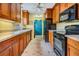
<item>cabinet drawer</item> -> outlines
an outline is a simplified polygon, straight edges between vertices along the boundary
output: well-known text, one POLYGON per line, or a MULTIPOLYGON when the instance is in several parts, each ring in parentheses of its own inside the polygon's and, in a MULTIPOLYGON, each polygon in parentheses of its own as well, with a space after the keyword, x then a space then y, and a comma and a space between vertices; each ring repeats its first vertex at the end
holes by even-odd
POLYGON ((73 39, 68 39, 68 41, 67 41, 69 45, 73 46, 75 48, 79 49, 79 42, 73 39))

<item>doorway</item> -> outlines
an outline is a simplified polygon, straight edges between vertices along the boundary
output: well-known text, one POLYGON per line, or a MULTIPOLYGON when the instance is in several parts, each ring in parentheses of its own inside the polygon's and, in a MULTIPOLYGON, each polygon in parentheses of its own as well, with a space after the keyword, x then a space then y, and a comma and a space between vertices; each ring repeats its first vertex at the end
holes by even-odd
POLYGON ((37 35, 42 35, 42 20, 34 20, 34 34, 37 35))

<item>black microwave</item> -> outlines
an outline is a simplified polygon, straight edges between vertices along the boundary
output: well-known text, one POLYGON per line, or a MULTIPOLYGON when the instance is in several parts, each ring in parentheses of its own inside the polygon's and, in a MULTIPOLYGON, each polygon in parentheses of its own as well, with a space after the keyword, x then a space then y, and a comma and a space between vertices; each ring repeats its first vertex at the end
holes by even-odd
POLYGON ((77 16, 76 12, 77 8, 76 10, 76 4, 66 10, 60 14, 60 21, 71 21, 76 19, 76 14, 77 16))

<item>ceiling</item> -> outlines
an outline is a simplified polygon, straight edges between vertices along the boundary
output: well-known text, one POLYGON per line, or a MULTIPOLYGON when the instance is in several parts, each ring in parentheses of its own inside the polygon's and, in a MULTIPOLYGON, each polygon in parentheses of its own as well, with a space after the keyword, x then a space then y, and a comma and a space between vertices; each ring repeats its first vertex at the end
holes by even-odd
POLYGON ((52 3, 40 3, 40 6, 43 8, 40 9, 36 6, 38 6, 38 3, 23 3, 22 6, 22 10, 28 10, 30 13, 35 14, 43 14, 47 8, 51 8, 56 4, 52 3))

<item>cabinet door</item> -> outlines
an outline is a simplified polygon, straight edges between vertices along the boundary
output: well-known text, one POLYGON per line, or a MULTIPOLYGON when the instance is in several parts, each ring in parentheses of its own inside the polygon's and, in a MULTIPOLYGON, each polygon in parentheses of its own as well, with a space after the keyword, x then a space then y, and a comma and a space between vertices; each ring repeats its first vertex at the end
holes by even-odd
POLYGON ((27 37, 25 32, 24 34, 24 38, 23 36, 24 42, 24 48, 26 48, 27 44, 27 37))
POLYGON ((21 55, 24 49, 24 43, 23 36, 21 34, 19 40, 20 40, 19 45, 20 45, 19 49, 20 51, 20 55, 21 55))
POLYGON ((65 3, 60 3, 60 13, 64 11, 64 7, 65 3))
POLYGON ((27 10, 23 10, 22 15, 23 13, 23 24, 26 24, 24 25, 29 24, 29 12, 27 10))
POLYGON ((17 3, 17 17, 16 15, 17 19, 17 22, 21 22, 21 4, 19 3, 17 3))
POLYGON ((53 48, 53 32, 50 32, 49 30, 49 41, 52 48, 53 48))
POLYGON ((56 23, 60 22, 59 21, 59 5, 56 5, 56 23))
POLYGON ((8 3, 2 3, 1 6, 1 17, 5 18, 10 19, 10 4, 8 3))
POLYGON ((27 32, 27 45, 29 43, 31 38, 30 37, 30 32, 27 32))
POLYGON ((61 13, 67 9, 75 4, 76 3, 61 3, 59 4, 60 6, 60 13, 61 13))
POLYGON ((56 23, 56 18, 55 20, 56 16, 56 12, 54 7, 52 14, 53 12, 53 23, 56 23))
POLYGON ((70 56, 79 56, 79 51, 78 53, 79 50, 73 47, 68 45, 67 50, 67 55, 70 56))
POLYGON ((11 6, 11 19, 15 21, 16 21, 16 14, 17 16, 16 12, 17 14, 16 7, 16 3, 12 3, 11 6))
POLYGON ((46 12, 46 18, 52 18, 52 9, 47 9, 46 12))
POLYGON ((12 56, 18 56, 19 54, 19 42, 15 42, 12 46, 12 56))
POLYGON ((0 56, 10 56, 11 50, 10 52, 11 47, 8 47, 8 48, 4 50, 1 52, 0 51, 0 56))
POLYGON ((68 3, 68 8, 74 5, 76 3, 68 3))
POLYGON ((55 6, 52 12, 53 14, 53 24, 55 24, 59 22, 59 5, 58 4, 56 5, 55 6))

